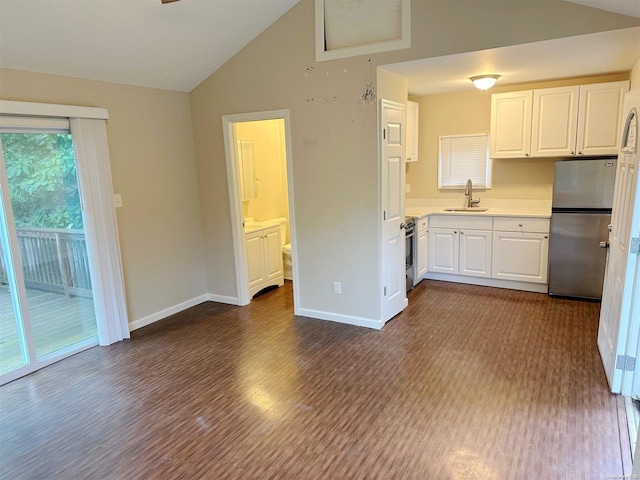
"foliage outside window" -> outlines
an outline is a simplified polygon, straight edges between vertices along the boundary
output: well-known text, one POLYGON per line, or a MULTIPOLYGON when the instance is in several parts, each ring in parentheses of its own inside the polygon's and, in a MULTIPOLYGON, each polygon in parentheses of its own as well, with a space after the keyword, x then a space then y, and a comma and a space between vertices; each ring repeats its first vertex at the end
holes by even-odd
POLYGON ((16 225, 33 227, 79 229, 83 227, 81 207, 72 139, 70 134, 32 133, 2 133, 1 138, 6 170, 9 181, 12 204, 16 225))
POLYGON ((491 188, 491 161, 489 157, 488 140, 488 134, 473 134, 469 135, 441 136, 439 140, 438 175, 438 189, 464 189, 468 179, 472 180, 474 187, 485 189, 491 188))

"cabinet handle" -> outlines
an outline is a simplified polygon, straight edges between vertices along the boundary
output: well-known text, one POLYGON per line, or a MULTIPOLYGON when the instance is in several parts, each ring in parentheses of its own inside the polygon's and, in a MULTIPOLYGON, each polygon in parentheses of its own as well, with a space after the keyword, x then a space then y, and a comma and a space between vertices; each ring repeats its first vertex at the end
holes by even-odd
POLYGON ((458 232, 454 230, 454 234, 457 234, 458 232))
POLYGON ((460 231, 461 236, 463 234, 465 233, 462 231, 460 231))
POLYGON ((582 152, 580 151, 579 150, 578 155, 582 155, 582 152))
POLYGON ((523 224, 518 224, 519 227, 523 227, 523 224))
POLYGON ((525 156, 528 157, 531 155, 529 153, 525 153, 525 156))
POLYGON ((547 239, 548 237, 548 235, 545 235, 544 238, 547 239))
POLYGON ((573 151, 571 151, 570 154, 573 155, 576 153, 573 151))

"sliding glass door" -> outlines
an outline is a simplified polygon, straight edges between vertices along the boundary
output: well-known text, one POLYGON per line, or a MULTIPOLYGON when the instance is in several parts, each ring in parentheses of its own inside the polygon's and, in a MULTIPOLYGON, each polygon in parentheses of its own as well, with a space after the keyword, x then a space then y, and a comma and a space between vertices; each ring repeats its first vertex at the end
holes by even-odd
POLYGON ((0 167, 0 187, 2 191, 2 205, 0 233, 0 366, 0 381, 7 381, 35 370, 41 366, 97 343, 97 329, 81 205, 81 200, 72 141, 67 119, 48 120, 48 124, 29 128, 8 126, 6 117, 0 132, 3 157, 0 167))

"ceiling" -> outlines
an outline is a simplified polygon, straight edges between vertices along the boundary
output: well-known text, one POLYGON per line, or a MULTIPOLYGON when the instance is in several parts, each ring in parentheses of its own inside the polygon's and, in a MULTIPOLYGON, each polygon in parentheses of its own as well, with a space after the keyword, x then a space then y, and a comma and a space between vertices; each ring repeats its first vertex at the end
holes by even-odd
POLYGON ((469 77, 481 74, 500 74, 499 85, 526 83, 561 78, 567 78, 630 71, 640 56, 640 27, 631 28, 531 43, 432 58, 383 66, 385 68, 408 78, 408 87, 410 95, 425 95, 474 89, 469 77))
MULTIPOLYGON (((253 39, 295 5, 300 0, 184 0, 164 5, 158 0, 0 0, 0 67, 179 91, 189 92, 253 39)), ((640 0, 572 0, 578 3, 640 18, 640 0)), ((489 53, 476 52, 455 57, 470 62, 475 67, 483 65, 477 56, 489 53)), ((440 69, 450 63, 444 58, 427 60, 423 67, 428 69, 440 62, 440 69)), ((466 78, 474 73, 444 71, 440 72, 450 80, 462 74, 466 78)), ((550 59, 561 51, 550 45, 544 54, 550 59)), ((556 61, 555 65, 565 65, 565 59, 556 61)), ((505 74, 501 82, 511 81, 502 69, 505 74)), ((627 64, 629 60, 619 60, 620 64, 627 64)))
POLYGON ((0 67, 180 91, 189 92, 253 39, 295 5, 300 0, 184 0, 163 5, 160 0, 0 0, 0 67))

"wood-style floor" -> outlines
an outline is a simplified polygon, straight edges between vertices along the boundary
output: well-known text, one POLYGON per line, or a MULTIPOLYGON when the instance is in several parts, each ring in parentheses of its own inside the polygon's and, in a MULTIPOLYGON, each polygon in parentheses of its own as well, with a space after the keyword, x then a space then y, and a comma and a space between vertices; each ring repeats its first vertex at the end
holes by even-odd
POLYGON ((207 302, 133 333, 132 339, 109 347, 96 347, 0 388, 0 477, 8 479, 478 479, 591 479, 620 478, 629 469, 630 455, 622 401, 609 393, 596 346, 599 304, 556 299, 540 294, 423 280, 409 295, 409 307, 379 331, 293 316, 291 284, 260 297, 244 308, 207 302))

